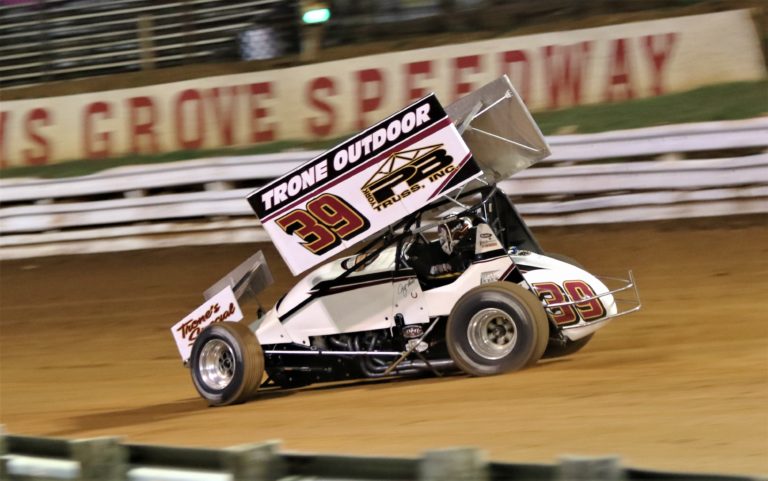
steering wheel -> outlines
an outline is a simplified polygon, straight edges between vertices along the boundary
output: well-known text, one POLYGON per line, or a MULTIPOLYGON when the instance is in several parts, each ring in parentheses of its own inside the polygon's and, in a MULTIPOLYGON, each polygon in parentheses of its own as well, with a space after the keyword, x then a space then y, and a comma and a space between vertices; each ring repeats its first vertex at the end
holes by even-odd
POLYGON ((445 254, 450 255, 452 254, 454 249, 454 245, 452 233, 450 229, 447 224, 441 224, 438 228, 439 243, 442 250, 445 254))

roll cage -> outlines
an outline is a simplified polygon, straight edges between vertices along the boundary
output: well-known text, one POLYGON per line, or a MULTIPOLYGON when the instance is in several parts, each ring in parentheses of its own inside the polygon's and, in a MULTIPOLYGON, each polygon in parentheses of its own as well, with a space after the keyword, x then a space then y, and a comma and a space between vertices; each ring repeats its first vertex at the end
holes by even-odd
POLYGON ((515 249, 526 250, 538 253, 543 253, 540 245, 508 197, 495 186, 484 185, 458 194, 451 197, 444 197, 402 219, 384 231, 376 234, 372 240, 355 252, 352 263, 347 264, 344 271, 336 278, 339 280, 364 267, 386 249, 396 245, 394 275, 413 269, 404 256, 410 241, 417 237, 428 243, 433 242, 425 236, 439 226, 461 217, 469 217, 488 224, 507 251, 515 249), (436 215, 440 210, 449 205, 455 206, 441 215, 436 215))

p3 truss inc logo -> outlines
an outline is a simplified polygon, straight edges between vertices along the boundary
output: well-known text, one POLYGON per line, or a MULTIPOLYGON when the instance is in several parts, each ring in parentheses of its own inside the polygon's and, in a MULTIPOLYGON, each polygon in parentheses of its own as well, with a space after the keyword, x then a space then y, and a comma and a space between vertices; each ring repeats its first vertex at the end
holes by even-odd
POLYGON ((432 183, 457 169, 453 162, 453 157, 447 154, 443 144, 437 144, 393 153, 388 159, 384 161, 379 169, 366 183, 361 189, 366 198, 373 209, 380 211, 396 203, 412 194, 426 187, 425 183, 432 183))

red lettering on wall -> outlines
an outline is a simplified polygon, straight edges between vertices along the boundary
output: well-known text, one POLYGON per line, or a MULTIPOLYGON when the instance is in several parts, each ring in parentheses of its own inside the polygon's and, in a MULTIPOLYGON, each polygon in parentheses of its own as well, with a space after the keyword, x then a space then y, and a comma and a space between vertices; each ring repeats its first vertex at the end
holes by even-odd
POLYGON ((157 118, 157 109, 151 97, 142 96, 127 99, 129 114, 129 136, 130 152, 137 154, 143 151, 151 153, 155 153, 160 152, 157 135, 154 128, 157 118), (148 148, 142 148, 142 144, 148 148))
POLYGON ((309 81, 307 89, 307 104, 325 114, 320 117, 311 117, 306 120, 307 130, 313 135, 317 137, 324 137, 329 135, 334 129, 337 119, 335 110, 332 105, 321 97, 322 92, 325 92, 324 97, 333 96, 337 94, 334 80, 328 77, 319 77, 309 81))
POLYGON ((10 118, 10 113, 3 110, 0 114, 0 168, 4 168, 8 167, 8 163, 6 159, 6 132, 9 116, 10 118))
POLYGON ((652 67, 652 91, 654 95, 661 95, 665 93, 663 78, 663 74, 677 38, 676 32, 656 35, 649 35, 642 37, 643 50, 646 56, 651 63, 652 67))
POLYGON ((89 103, 84 109, 83 122, 83 154, 86 159, 101 159, 108 158, 111 154, 111 134, 107 131, 99 131, 97 132, 94 125, 98 117, 101 118, 112 118, 111 104, 103 101, 89 103))
POLYGON ((524 102, 528 102, 530 98, 531 78, 531 68, 529 59, 527 53, 522 50, 513 50, 500 53, 500 72, 508 76, 524 102))
POLYGON ((260 97, 272 98, 272 82, 260 82, 249 85, 251 140, 252 143, 269 142, 275 140, 276 135, 274 123, 265 124, 261 121, 269 115, 269 111, 260 105, 260 97))
POLYGON ((425 96, 429 93, 428 89, 416 85, 417 77, 422 76, 430 79, 434 78, 432 71, 432 61, 422 61, 407 63, 405 66, 405 90, 406 96, 404 104, 409 104, 425 96))
POLYGON ((582 82, 586 75, 591 47, 591 41, 584 41, 573 45, 552 45, 543 47, 545 80, 547 88, 548 102, 548 108, 556 109, 566 104, 577 105, 581 104, 582 82), (571 98, 565 103, 561 103, 561 98, 567 95, 571 98))
POLYGON ((365 117, 366 113, 375 111, 381 106, 385 93, 385 86, 382 71, 379 69, 365 69, 356 72, 357 86, 357 103, 358 107, 356 125, 358 129, 363 129, 368 126, 368 122, 365 117))
POLYGON ((182 149, 187 150, 192 150, 199 149, 203 146, 205 135, 205 127, 202 96, 198 90, 194 89, 186 89, 179 95, 175 104, 174 115, 175 136, 177 145, 182 149))
POLYGON ((235 114, 238 97, 237 92, 237 87, 226 87, 220 88, 216 87, 211 89, 208 96, 209 102, 212 107, 215 123, 217 127, 220 138, 220 145, 229 146, 234 144, 234 138, 233 129, 235 121, 235 114), (229 97, 228 103, 223 101, 223 97, 229 97))
POLYGON ((469 56, 459 57, 454 59, 453 64, 453 83, 454 87, 453 92, 453 96, 454 100, 472 91, 474 88, 471 82, 464 81, 464 70, 470 70, 478 74, 481 70, 480 59, 480 55, 471 55, 469 56))
POLYGON ((51 159, 51 145, 47 138, 41 135, 38 129, 38 127, 51 125, 51 116, 48 110, 43 108, 35 108, 28 113, 25 120, 24 131, 29 139, 36 147, 24 149, 24 161, 30 165, 44 165, 51 159))
POLYGON ((627 50, 628 39, 619 38, 612 42, 611 50, 609 59, 608 76, 606 87, 604 93, 604 101, 611 102, 618 100, 625 100, 634 98, 634 90, 632 86, 631 75, 631 70, 627 50))

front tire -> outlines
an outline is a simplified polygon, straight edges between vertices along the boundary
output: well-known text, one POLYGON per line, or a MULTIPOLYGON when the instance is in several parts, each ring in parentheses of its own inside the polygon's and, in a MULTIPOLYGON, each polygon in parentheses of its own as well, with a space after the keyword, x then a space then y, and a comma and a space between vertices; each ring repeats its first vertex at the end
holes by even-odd
POLYGON ((232 322, 223 322, 210 325, 200 334, 193 345, 190 360, 192 379, 199 394, 212 406, 221 406, 244 402, 255 394, 261 382, 264 370, 264 355, 260 344, 254 333, 244 324, 232 322))
POLYGON ((549 328, 546 312, 538 299, 524 288, 516 284, 505 282, 497 282, 477 287, 467 292, 457 303, 449 317, 446 330, 446 340, 450 356, 459 368, 470 375, 483 376, 518 370, 535 364, 541 357, 547 346, 549 328))

